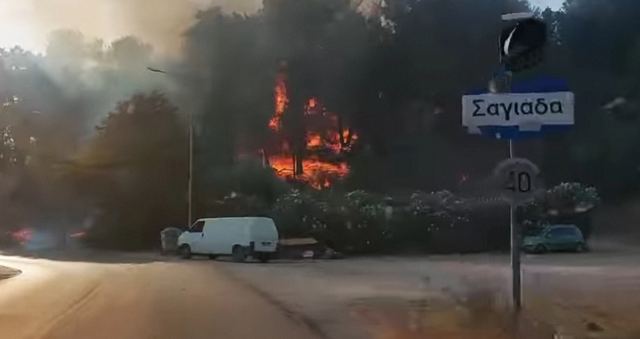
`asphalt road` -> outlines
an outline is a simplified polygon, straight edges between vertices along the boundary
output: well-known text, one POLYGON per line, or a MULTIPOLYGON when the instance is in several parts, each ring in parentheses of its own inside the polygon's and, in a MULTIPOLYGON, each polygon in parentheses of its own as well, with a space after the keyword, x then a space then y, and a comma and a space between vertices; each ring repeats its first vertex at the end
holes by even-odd
POLYGON ((637 312, 640 308, 640 248, 602 248, 589 253, 575 254, 524 255, 523 260, 524 307, 520 320, 515 324, 509 306, 509 255, 494 254, 400 257, 364 257, 333 261, 276 261, 265 265, 256 263, 238 264, 227 261, 212 261, 204 259, 185 261, 148 254, 83 254, 75 257, 47 255, 47 259, 0 256, 0 265, 20 269, 22 274, 0 282, 0 339, 47 338, 163 339, 236 338, 410 339, 427 338, 450 339, 548 339, 561 332, 563 338, 638 339, 640 334, 637 312))
POLYGON ((0 256, 0 265, 16 268, 23 272, 18 276, 0 281, 0 337, 9 339, 89 339, 146 339, 278 338, 315 338, 323 336, 310 323, 269 300, 247 285, 227 275, 214 263, 207 260, 183 261, 158 261, 152 256, 96 258, 95 262, 64 260, 31 259, 18 257, 0 256))

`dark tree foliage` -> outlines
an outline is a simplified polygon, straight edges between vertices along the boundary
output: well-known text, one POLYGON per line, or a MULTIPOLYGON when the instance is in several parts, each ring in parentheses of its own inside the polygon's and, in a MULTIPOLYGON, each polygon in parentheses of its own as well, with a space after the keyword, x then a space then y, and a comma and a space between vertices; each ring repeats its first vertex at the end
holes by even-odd
POLYGON ((127 248, 153 245, 161 229, 171 225, 182 225, 186 214, 187 143, 186 130, 177 113, 177 109, 160 92, 147 95, 140 94, 120 103, 97 128, 97 133, 90 146, 75 162, 70 170, 78 190, 91 199, 97 208, 95 222, 89 233, 89 240, 100 246, 127 248))
POLYGON ((572 89, 576 95, 576 126, 571 133, 545 141, 542 164, 546 179, 552 184, 565 180, 574 180, 596 185, 606 199, 622 199, 637 194, 640 184, 638 168, 638 153, 640 121, 638 117, 639 84, 638 79, 640 23, 635 19, 640 12, 640 3, 633 1, 623 1, 607 2, 587 0, 571 0, 566 2, 561 12, 546 11, 541 14, 548 23, 554 38, 542 72, 558 74, 568 78, 572 89))

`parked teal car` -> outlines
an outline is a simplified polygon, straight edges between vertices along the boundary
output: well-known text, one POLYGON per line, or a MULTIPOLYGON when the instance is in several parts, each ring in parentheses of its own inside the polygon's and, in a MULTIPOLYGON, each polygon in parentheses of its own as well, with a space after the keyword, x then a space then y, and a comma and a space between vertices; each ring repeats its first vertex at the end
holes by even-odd
POLYGON ((583 252, 588 250, 586 242, 580 229, 574 225, 554 225, 544 227, 525 236, 523 242, 523 247, 524 251, 532 253, 544 253, 552 251, 570 251, 583 252))

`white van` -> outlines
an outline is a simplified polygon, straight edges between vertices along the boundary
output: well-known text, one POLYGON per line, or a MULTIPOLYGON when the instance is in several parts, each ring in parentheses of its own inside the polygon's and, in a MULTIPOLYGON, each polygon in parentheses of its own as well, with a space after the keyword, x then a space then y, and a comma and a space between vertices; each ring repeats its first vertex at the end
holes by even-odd
POLYGON ((234 218, 215 218, 199 219, 186 231, 181 234, 178 239, 179 252, 183 258, 190 258, 192 254, 207 255, 213 259, 220 255, 232 255, 234 261, 241 262, 250 256, 263 262, 267 262, 277 250, 278 238, 278 232, 272 219, 259 217, 238 217, 234 218))

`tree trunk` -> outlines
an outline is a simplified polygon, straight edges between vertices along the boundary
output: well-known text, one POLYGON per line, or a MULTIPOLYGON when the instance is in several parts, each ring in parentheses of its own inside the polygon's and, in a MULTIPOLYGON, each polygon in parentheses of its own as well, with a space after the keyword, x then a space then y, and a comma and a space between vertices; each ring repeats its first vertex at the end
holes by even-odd
POLYGON ((304 147, 298 146, 298 150, 297 148, 296 153, 294 156, 295 158, 295 177, 300 176, 304 174, 303 162, 304 156, 304 147))

